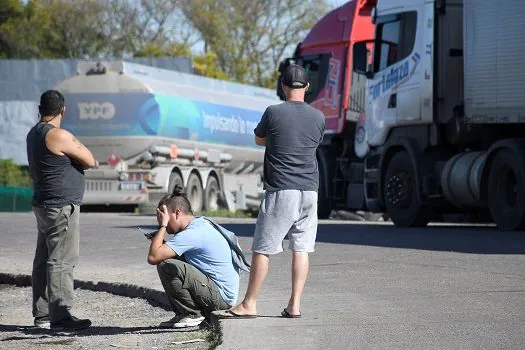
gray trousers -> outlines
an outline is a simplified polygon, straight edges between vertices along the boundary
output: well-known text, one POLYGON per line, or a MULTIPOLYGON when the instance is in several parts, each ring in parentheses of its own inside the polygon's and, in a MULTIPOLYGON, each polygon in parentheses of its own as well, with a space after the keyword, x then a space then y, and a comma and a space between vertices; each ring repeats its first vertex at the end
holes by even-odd
POLYGON ((79 206, 72 204, 61 208, 33 207, 37 222, 38 235, 35 255, 33 263, 32 280, 33 302, 33 317, 39 317, 49 315, 53 322, 69 316, 73 301, 73 292, 74 286, 73 269, 77 263, 79 255, 79 206))
POLYGON ((226 303, 222 297, 215 283, 211 280, 198 269, 178 258, 179 259, 168 259, 158 265, 157 268, 160 279, 166 293, 171 306, 177 314, 209 317, 212 311, 229 309, 231 306, 226 303))

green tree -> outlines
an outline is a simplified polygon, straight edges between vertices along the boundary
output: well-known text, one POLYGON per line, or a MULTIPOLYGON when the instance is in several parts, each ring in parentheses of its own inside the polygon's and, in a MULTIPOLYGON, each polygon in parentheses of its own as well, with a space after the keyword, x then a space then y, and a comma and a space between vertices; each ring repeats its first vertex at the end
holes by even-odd
POLYGON ((183 44, 175 43, 170 45, 164 50, 159 44, 155 43, 151 43, 146 45, 140 50, 135 53, 133 57, 187 57, 191 56, 191 51, 189 47, 183 44))
POLYGON ((24 13, 24 5, 18 0, 0 0, 0 25, 13 18, 19 18, 23 17, 24 13))
POLYGON ((129 55, 142 56, 149 53, 156 55, 163 55, 167 52, 173 53, 184 47, 184 56, 188 56, 185 49, 191 47, 197 39, 195 31, 181 12, 177 1, 171 0, 138 0, 134 1, 122 0, 111 0, 107 6, 109 20, 106 28, 106 32, 113 56, 119 57, 129 55))
POLYGON ((227 0, 0 0, 0 58, 76 58, 89 59, 126 57, 133 55, 140 57, 184 56, 193 58, 195 72, 201 75, 274 88, 279 62, 294 49, 319 18, 329 10, 328 0, 265 0, 249 1, 227 0), (204 47, 203 53, 194 49, 204 47))
POLYGON ((243 83, 251 83, 263 86, 273 87, 276 68, 286 52, 297 45, 320 17, 328 11, 329 7, 326 0, 268 0, 248 1, 226 0, 180 0, 182 11, 197 30, 205 44, 205 49, 216 53, 219 66, 231 79, 243 83))
POLYGON ((0 11, 0 52, 4 58, 95 58, 104 49, 105 41, 104 33, 102 32, 105 9, 104 2, 97 0, 34 0, 25 2, 10 0, 0 0, 6 4, 0 4, 0 8, 6 7, 7 11, 0 11))
POLYGON ((213 52, 210 51, 202 55, 196 55, 192 54, 190 48, 183 44, 171 44, 168 48, 164 49, 157 44, 149 44, 135 54, 134 57, 188 57, 192 59, 193 70, 195 74, 212 78, 224 80, 228 79, 226 74, 217 64, 217 55, 213 52))
POLYGON ((34 1, 29 1, 25 4, 18 0, 0 0, 0 58, 22 58, 41 57, 39 46, 39 32, 38 28, 33 28, 34 1))
POLYGON ((224 80, 228 80, 228 76, 226 74, 217 64, 217 55, 213 52, 209 51, 203 55, 193 56, 193 68, 195 73, 204 76, 212 78, 224 80))
POLYGON ((57 58, 96 58, 101 56, 105 49, 106 43, 106 38, 103 31, 105 23, 105 17, 106 9, 104 2, 96 0, 77 0, 73 1, 65 0, 40 0, 35 5, 34 23, 41 29, 42 40, 46 43, 44 54, 46 57, 57 58))
POLYGON ((18 166, 10 159, 0 159, 0 186, 10 186, 31 187, 31 181, 28 173, 18 166))

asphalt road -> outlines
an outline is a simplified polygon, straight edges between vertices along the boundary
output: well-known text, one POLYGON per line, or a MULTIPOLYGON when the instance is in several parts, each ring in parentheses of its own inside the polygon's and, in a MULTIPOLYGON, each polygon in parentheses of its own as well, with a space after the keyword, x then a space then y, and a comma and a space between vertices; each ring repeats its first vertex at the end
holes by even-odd
MULTIPOLYGON (((277 317, 289 298, 290 255, 288 251, 271 258, 269 275, 261 293, 258 306, 259 318, 252 320, 222 320, 223 349, 521 349, 525 348, 525 233, 503 233, 491 227, 433 226, 423 229, 399 229, 389 225, 322 222, 319 227, 316 251, 311 257, 311 269, 303 300, 303 318, 290 320, 277 317)), ((155 269, 146 263, 147 242, 134 227, 154 224, 154 217, 86 213, 81 216, 81 258, 74 278, 85 280, 125 283, 161 289, 155 269)), ((35 241, 35 225, 33 215, 29 214, 0 214, 0 272, 30 274, 35 241)), ((254 227, 252 219, 224 225, 240 235, 242 248, 249 252, 254 227)), ((242 275, 240 297, 244 295, 248 276, 242 275)))

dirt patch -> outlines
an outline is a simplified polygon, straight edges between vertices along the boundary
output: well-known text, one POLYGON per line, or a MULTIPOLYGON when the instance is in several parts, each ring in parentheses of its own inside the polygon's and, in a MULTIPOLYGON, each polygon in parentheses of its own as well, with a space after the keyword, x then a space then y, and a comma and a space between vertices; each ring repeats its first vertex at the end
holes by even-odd
POLYGON ((76 316, 82 318, 90 318, 93 324, 89 329, 71 333, 49 331, 34 327, 31 311, 32 292, 30 287, 17 287, 0 283, 0 349, 120 349, 212 349, 217 345, 218 335, 208 324, 204 324, 198 329, 180 331, 173 329, 161 329, 157 327, 160 322, 170 319, 174 314, 161 308, 153 306, 143 299, 122 297, 107 293, 76 289, 72 313, 76 316))

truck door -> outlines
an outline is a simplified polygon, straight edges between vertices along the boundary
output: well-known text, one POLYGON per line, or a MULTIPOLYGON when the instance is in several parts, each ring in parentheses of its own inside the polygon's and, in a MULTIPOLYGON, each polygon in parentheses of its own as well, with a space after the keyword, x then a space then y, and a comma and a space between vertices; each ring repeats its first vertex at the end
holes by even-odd
POLYGON ((421 123, 421 111, 420 107, 421 95, 421 50, 422 36, 418 30, 418 22, 422 22, 423 7, 415 5, 394 8, 386 10, 377 17, 376 25, 376 37, 373 67, 373 78, 368 83, 367 115, 370 119, 368 123, 367 137, 370 145, 375 146, 382 145, 385 141, 389 131, 393 126, 417 123, 421 123))

